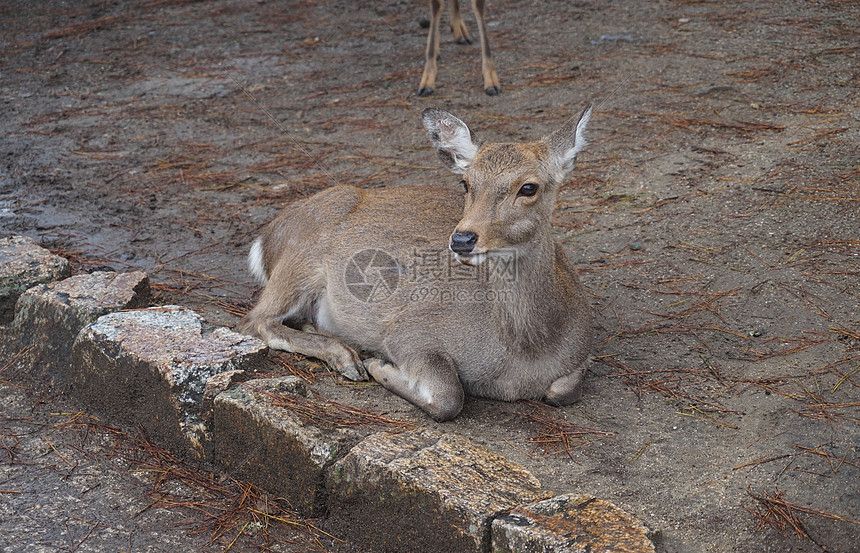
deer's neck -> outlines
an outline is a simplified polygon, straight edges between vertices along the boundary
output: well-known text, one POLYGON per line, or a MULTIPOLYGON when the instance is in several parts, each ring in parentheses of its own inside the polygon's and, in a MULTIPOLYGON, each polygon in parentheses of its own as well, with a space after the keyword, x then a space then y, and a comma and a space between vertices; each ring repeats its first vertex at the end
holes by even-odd
POLYGON ((501 338, 511 349, 534 358, 554 345, 564 334, 567 323, 567 304, 562 272, 566 269, 557 262, 555 244, 550 236, 532 247, 516 252, 516 277, 505 279, 506 273, 494 274, 493 288, 497 293, 497 301, 493 302, 493 312, 501 338))

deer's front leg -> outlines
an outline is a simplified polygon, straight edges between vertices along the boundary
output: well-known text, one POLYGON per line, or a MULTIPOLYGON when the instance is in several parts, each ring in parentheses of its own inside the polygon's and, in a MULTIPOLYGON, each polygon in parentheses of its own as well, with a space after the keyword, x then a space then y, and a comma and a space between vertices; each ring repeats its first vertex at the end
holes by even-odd
POLYGON ((409 360, 397 365, 377 359, 369 360, 366 364, 366 369, 375 380, 394 393, 422 409, 439 422, 451 420, 461 411, 464 400, 464 392, 453 361, 447 355, 435 353, 410 356, 409 360))
POLYGON ((351 381, 367 380, 368 376, 362 360, 356 351, 337 338, 330 336, 295 329, 285 326, 277 319, 271 318, 262 320, 247 316, 237 327, 237 331, 258 337, 264 341, 270 348, 295 353, 322 360, 351 381))

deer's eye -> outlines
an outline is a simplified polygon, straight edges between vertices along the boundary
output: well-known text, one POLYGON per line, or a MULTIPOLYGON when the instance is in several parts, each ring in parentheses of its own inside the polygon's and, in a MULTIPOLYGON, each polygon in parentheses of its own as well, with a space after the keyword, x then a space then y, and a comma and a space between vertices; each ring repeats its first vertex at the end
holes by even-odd
POLYGON ((460 183, 463 187, 465 192, 468 192, 469 190, 469 186, 466 180, 464 179, 465 180, 461 180, 460 183))
POLYGON ((526 197, 530 197, 534 196, 537 192, 539 188, 537 184, 531 183, 525 183, 520 189, 517 194, 518 197, 522 196, 526 197))

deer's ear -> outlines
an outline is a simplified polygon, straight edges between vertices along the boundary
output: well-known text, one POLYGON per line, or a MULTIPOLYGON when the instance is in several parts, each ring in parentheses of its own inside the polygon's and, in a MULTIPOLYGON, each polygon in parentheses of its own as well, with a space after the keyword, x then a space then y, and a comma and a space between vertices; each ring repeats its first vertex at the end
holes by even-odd
POLYGON ((423 124, 439 157, 447 168, 456 174, 461 174, 465 173, 478 150, 475 136, 465 123, 450 113, 434 108, 428 108, 423 111, 423 124))
POLYGON ((565 176, 573 169, 576 156, 587 143, 584 137, 584 132, 592 114, 592 106, 590 103, 578 117, 572 117, 559 129, 544 139, 550 150, 551 159, 565 176))

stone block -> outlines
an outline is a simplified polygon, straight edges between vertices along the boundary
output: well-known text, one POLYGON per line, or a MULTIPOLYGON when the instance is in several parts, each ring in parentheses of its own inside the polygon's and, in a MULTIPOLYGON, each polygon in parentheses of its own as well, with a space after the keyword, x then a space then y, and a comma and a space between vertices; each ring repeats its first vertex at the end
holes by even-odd
POLYGON ((490 543, 490 523, 493 518, 517 506, 549 497, 534 477, 522 467, 462 437, 424 430, 395 434, 379 433, 369 436, 332 467, 327 478, 330 522, 338 534, 372 551, 405 553, 435 551, 486 552, 490 543))
POLYGON ((172 306, 114 313, 103 316, 83 329, 73 345, 72 391, 93 410, 106 416, 112 422, 129 426, 140 424, 154 442, 172 451, 196 459, 211 459, 211 425, 201 407, 207 382, 215 375, 237 370, 253 372, 265 361, 266 347, 261 341, 226 329, 208 327, 198 315, 189 309, 172 306))
POLYGON ((33 346, 32 356, 43 371, 62 378, 67 377, 70 364, 73 342, 82 328, 105 314, 125 309, 134 309, 148 306, 150 291, 148 278, 144 272, 121 273, 107 272, 96 272, 91 274, 74 276, 61 281, 36 285, 19 296, 16 308, 16 316, 10 328, 23 347, 33 346))
POLYGON ((287 397, 303 399, 302 403, 309 405, 313 402, 302 380, 289 376, 276 378, 251 380, 216 396, 214 412, 214 460, 216 464, 236 477, 251 482, 288 501, 293 508, 308 516, 321 516, 325 510, 325 472, 332 464, 369 433, 371 429, 321 428, 287 408, 277 405, 279 399, 287 397))
POLYGON ((71 274, 71 269, 68 260, 56 255, 37 245, 31 238, 22 236, 14 236, 0 239, 0 325, 7 325, 14 319, 15 305, 18 298, 24 291, 35 285, 65 278, 71 274))
POLYGON ((563 495, 516 508, 509 513, 494 520, 492 524, 492 553, 654 553, 655 548, 653 541, 656 535, 632 516, 611 503, 586 495, 563 495))

